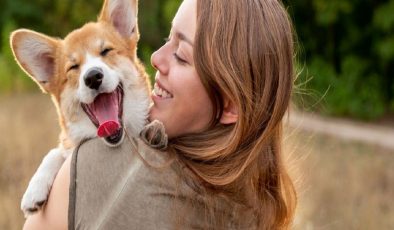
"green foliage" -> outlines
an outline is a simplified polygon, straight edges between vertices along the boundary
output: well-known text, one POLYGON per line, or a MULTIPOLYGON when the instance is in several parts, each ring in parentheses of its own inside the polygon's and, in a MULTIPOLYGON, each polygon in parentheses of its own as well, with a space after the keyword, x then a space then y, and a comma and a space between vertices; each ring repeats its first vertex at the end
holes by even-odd
POLYGON ((332 0, 328 1, 324 0, 315 0, 317 1, 313 1, 313 6, 316 13, 316 22, 320 25, 324 26, 328 26, 338 21, 341 14, 347 14, 351 12, 352 11, 352 7, 350 2, 341 0, 332 0))
POLYGON ((304 84, 302 94, 295 95, 296 103, 307 109, 318 111, 332 115, 356 117, 363 119, 372 119, 377 118, 388 112, 394 112, 394 52, 394 0, 383 0, 379 1, 369 0, 364 1, 350 0, 313 0, 309 1, 301 0, 289 0, 284 2, 287 6, 295 25, 298 37, 301 42, 303 54, 300 64, 305 66, 296 84, 304 84), (305 88, 310 90, 305 97, 305 88))
POLYGON ((170 22, 171 22, 174 16, 175 15, 178 8, 182 1, 180 0, 173 0, 171 1, 165 1, 164 4, 164 9, 163 7, 164 13, 164 17, 165 21, 170 22))
POLYGON ((383 5, 382 3, 379 7, 378 6, 374 12, 373 19, 373 23, 375 27, 383 31, 387 31, 387 32, 391 31, 394 27, 394 13, 393 15, 394 9, 394 1, 386 1, 383 5))
POLYGON ((340 74, 336 73, 333 67, 322 59, 318 58, 313 59, 310 64, 308 70, 303 72, 301 76, 301 81, 307 81, 307 79, 312 77, 309 86, 318 92, 314 97, 309 97, 306 102, 306 105, 312 105, 316 100, 321 98, 323 107, 313 106, 306 108, 313 110, 318 110, 323 113, 331 115, 344 115, 353 117, 357 117, 365 119, 371 119, 380 116, 384 111, 383 95, 379 83, 379 76, 367 73, 368 65, 368 60, 362 59, 355 56, 348 56, 344 58, 341 68, 343 72, 340 74), (320 78, 315 81, 314 78, 320 78), (358 77, 363 75, 363 78, 358 77), (322 95, 320 92, 324 92, 322 95))
POLYGON ((0 92, 22 91, 32 89, 34 84, 32 80, 25 74, 20 70, 17 64, 14 60, 11 49, 9 44, 9 40, 8 38, 10 33, 15 29, 15 25, 13 21, 8 21, 3 27, 1 33, 2 37, 1 42, 2 40, 1 47, 2 53, 0 53, 0 92))

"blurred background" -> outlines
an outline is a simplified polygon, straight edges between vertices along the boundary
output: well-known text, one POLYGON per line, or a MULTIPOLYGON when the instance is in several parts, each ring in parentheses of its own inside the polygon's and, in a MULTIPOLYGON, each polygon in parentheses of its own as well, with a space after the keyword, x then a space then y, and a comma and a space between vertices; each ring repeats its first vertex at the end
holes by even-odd
MULTIPOLYGON (((283 2, 292 18, 297 34, 297 77, 294 95, 294 107, 286 120, 285 149, 298 190, 299 202, 294 229, 394 229, 394 121, 394 0, 288 0, 283 2)), ((9 45, 9 33, 18 28, 27 28, 58 37, 63 37, 72 30, 81 26, 87 21, 96 20, 103 0, 0 0, 1 9, 0 18, 0 212, 0 229, 21 229, 24 219, 18 205, 28 182, 44 156, 50 149, 56 146, 59 129, 55 110, 48 95, 43 95, 33 81, 21 71, 14 61, 9 45)), ((150 54, 163 44, 170 28, 170 22, 181 0, 140 0, 139 21, 141 36, 138 53, 151 76, 153 71, 150 65, 150 54)))

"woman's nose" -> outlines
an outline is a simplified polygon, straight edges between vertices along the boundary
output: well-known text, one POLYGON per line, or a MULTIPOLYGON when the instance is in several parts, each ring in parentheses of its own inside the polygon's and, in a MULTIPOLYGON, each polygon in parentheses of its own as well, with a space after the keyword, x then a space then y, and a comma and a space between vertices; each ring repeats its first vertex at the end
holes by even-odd
POLYGON ((152 54, 151 58, 151 62, 152 66, 162 74, 165 75, 168 73, 169 65, 168 67, 168 62, 166 59, 164 50, 164 46, 163 46, 160 48, 152 54))

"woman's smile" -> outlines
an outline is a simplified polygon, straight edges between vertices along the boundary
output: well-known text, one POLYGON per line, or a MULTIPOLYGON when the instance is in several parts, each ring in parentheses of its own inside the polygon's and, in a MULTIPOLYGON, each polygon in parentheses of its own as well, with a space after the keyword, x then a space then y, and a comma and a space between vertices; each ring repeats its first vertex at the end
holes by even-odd
POLYGON ((152 92, 152 96, 153 100, 158 99, 169 99, 173 98, 173 95, 158 82, 157 81, 154 85, 154 88, 152 92))

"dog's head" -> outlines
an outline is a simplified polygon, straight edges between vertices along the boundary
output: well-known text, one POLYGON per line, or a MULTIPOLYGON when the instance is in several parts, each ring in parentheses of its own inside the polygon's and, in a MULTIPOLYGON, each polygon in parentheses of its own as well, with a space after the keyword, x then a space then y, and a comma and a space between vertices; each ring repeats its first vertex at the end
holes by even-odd
POLYGON ((143 68, 136 55, 136 47, 139 36, 137 22, 137 0, 105 0, 101 13, 97 22, 87 24, 72 32, 63 39, 57 39, 29 30, 17 30, 11 34, 11 46, 15 57, 22 69, 38 83, 42 90, 51 94, 58 109, 61 125, 66 135, 75 143, 83 139, 97 135, 105 138, 106 142, 112 145, 120 143, 124 135, 124 128, 128 128, 132 134, 137 135, 145 124, 150 101, 149 96, 150 88, 143 68))

